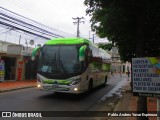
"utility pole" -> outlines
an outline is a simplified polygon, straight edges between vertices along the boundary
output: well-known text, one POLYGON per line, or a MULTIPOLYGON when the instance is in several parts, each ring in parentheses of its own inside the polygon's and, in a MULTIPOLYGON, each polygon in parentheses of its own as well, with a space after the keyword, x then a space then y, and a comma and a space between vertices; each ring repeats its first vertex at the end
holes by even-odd
POLYGON ((89 32, 89 41, 90 39, 90 30, 89 32))
POLYGON ((21 42, 21 34, 19 37, 19 46, 21 42))
POLYGON ((77 37, 80 37, 79 32, 80 34, 79 29, 79 25, 80 23, 84 23, 85 22, 80 20, 84 19, 84 17, 80 17, 82 18, 78 17, 76 18, 71 18, 73 19, 77 22, 74 22, 72 23, 77 24, 77 37))
POLYGON ((94 33, 93 35, 93 44, 94 42, 94 38, 96 37, 94 33))
POLYGON ((91 35, 91 31, 89 31, 89 40, 92 40, 91 35))

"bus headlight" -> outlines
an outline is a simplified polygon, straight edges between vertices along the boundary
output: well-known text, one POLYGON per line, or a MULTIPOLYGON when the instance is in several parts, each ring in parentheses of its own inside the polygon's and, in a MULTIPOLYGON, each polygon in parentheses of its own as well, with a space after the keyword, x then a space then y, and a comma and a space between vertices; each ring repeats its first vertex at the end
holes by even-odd
POLYGON ((78 91, 78 88, 74 88, 74 91, 78 91))
POLYGON ((36 86, 39 88, 42 86, 39 84, 36 86))
POLYGON ((76 79, 72 81, 71 82, 69 85, 74 85, 78 84, 81 80, 81 78, 77 78, 79 79, 76 79))

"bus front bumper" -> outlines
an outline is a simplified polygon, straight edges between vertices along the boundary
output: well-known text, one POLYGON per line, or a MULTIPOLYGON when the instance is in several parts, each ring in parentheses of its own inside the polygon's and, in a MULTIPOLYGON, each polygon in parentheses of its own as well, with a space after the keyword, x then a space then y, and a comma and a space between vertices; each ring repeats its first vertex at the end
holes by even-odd
POLYGON ((84 92, 84 90, 80 90, 78 86, 79 85, 68 86, 70 85, 64 85, 50 84, 43 84, 39 82, 37 82, 37 87, 39 90, 50 91, 57 92, 70 93, 75 94, 79 94, 84 92))

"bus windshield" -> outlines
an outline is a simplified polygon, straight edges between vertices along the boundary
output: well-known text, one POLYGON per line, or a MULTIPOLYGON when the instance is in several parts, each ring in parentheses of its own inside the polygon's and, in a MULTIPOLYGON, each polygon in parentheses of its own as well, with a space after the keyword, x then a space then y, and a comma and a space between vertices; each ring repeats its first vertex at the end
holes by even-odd
POLYGON ((79 48, 83 45, 44 45, 41 50, 39 58, 38 71, 38 73, 42 74, 47 77, 52 79, 54 78, 56 79, 61 78, 59 79, 70 77, 75 75, 76 74, 80 73, 81 69, 81 62, 79 60, 79 48))

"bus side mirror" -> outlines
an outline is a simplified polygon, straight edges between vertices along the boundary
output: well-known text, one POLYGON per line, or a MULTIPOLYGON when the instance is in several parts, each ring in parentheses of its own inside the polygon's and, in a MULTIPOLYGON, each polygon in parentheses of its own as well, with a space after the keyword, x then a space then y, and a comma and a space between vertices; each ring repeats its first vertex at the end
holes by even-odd
POLYGON ((37 47, 33 49, 31 57, 31 60, 34 61, 36 56, 38 55, 38 57, 41 49, 41 47, 37 47))
POLYGON ((87 47, 85 44, 84 46, 80 47, 79 52, 79 61, 84 61, 85 57, 85 51, 87 47))

